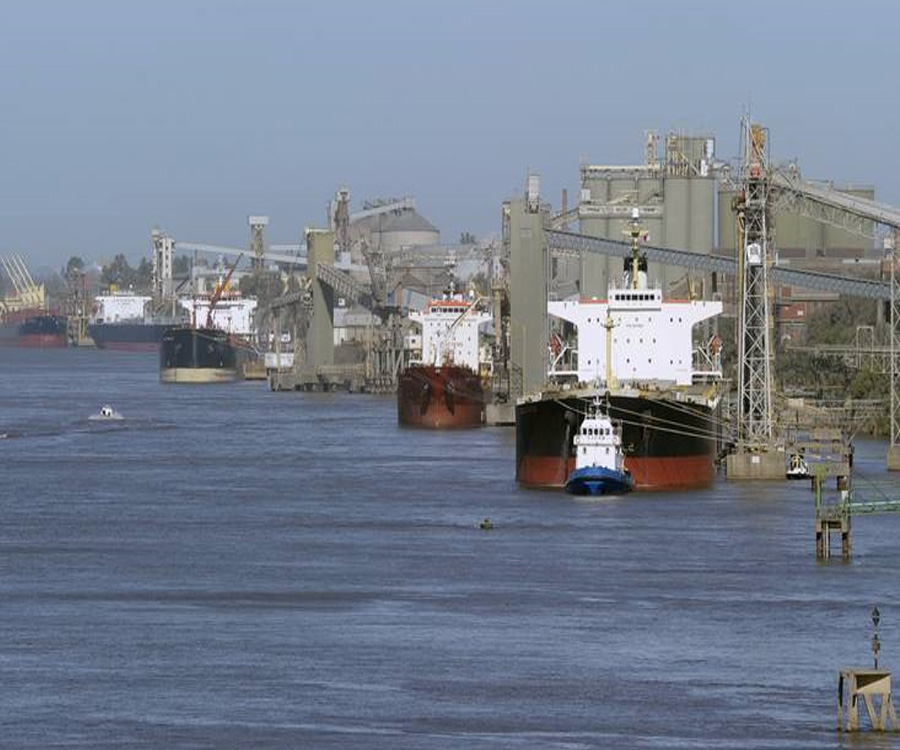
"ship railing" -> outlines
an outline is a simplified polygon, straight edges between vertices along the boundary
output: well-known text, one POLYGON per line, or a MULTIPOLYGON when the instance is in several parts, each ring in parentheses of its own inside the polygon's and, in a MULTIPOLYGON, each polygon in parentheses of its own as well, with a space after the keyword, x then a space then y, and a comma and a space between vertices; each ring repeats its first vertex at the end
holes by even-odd
POLYGON ((579 377, 579 370, 556 369, 552 369, 548 371, 548 375, 552 378, 558 378, 579 377))

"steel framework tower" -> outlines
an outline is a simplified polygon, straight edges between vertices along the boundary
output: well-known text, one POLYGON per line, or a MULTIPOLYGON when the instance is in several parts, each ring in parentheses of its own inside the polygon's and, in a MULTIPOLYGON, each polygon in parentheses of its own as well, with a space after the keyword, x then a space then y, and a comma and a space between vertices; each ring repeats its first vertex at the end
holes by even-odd
POLYGON ((766 130, 745 120, 742 127, 743 154, 742 179, 744 189, 737 206, 739 229, 742 235, 741 252, 739 259, 740 287, 740 307, 738 325, 739 345, 738 452, 766 450, 771 447, 773 435, 771 360, 769 328, 769 297, 768 268, 770 263, 769 200, 768 168, 766 154, 766 130))
POLYGON ((891 442, 888 455, 888 470, 900 470, 900 277, 898 277, 898 256, 900 256, 900 230, 895 230, 891 255, 890 341, 890 357, 891 361, 890 372, 891 407, 891 442))

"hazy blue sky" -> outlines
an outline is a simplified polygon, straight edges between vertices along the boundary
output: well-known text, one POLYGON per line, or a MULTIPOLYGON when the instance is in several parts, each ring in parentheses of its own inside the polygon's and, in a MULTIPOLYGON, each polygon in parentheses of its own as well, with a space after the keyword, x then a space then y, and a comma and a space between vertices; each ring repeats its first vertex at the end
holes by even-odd
POLYGON ((900 2, 880 2, 550 2, 469 0, 452 2, 309 2, 181 0, 44 2, 7 0, 0 5, 0 251, 21 250, 34 266, 62 263, 71 253, 101 259, 120 251, 135 259, 148 252, 150 229, 156 224, 180 239, 246 245, 248 212, 270 214, 270 242, 296 242, 304 225, 323 223, 326 203, 338 186, 349 185, 356 201, 380 195, 415 194, 422 213, 438 225, 449 242, 465 229, 480 234, 499 230, 500 202, 521 187, 528 167, 541 173, 543 192, 556 203, 562 186, 576 192, 580 160, 611 163, 640 161, 644 129, 710 131, 717 135, 719 157, 734 156, 744 107, 771 128, 773 153, 778 159, 799 158, 806 176, 875 185, 879 199, 899 204, 897 133, 900 2))

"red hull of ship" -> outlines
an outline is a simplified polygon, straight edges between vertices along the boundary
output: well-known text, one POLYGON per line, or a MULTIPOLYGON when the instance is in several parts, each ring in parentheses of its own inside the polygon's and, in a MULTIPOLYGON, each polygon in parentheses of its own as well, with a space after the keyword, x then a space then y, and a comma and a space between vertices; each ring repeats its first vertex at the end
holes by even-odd
POLYGON ((469 369, 453 366, 438 368, 427 366, 412 366, 402 373, 398 385, 398 422, 403 425, 437 429, 463 428, 480 426, 483 422, 484 396, 480 378, 469 369))
POLYGON ((65 336, 46 334, 29 334, 20 336, 10 341, 12 345, 22 348, 66 348, 68 344, 67 340, 65 336))
MULTIPOLYGON (((715 477, 715 467, 711 455, 658 457, 626 457, 626 467, 634 479, 636 490, 682 490, 702 488, 711 485, 715 477)), ((547 487, 563 487, 569 475, 575 468, 575 457, 568 458, 545 456, 525 456, 520 460, 518 476, 521 482, 528 485, 547 487)))

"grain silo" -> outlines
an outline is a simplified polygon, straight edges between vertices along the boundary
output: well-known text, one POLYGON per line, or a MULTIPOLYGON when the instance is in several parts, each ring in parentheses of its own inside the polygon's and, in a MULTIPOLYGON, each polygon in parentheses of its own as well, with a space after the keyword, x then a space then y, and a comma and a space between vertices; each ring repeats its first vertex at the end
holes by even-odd
MULTIPOLYGON (((658 158, 658 135, 648 133, 645 164, 614 166, 583 165, 581 170, 582 190, 579 212, 580 228, 583 233, 614 240, 622 240, 633 207, 640 209, 642 225, 649 231, 648 244, 705 253, 711 252, 715 234, 715 180, 713 172, 715 140, 709 136, 670 134, 666 137, 663 159, 658 158)), ((605 295, 609 280, 618 280, 622 271, 621 259, 606 258, 601 260, 586 259, 583 277, 584 293, 591 295, 605 295)), ((649 272, 651 279, 660 281, 667 290, 685 277, 684 270, 650 263, 649 272)))
POLYGON ((406 209, 373 217, 371 236, 373 245, 380 248, 383 252, 392 252, 406 248, 435 245, 440 244, 440 234, 438 229, 423 217, 414 209, 406 209))

